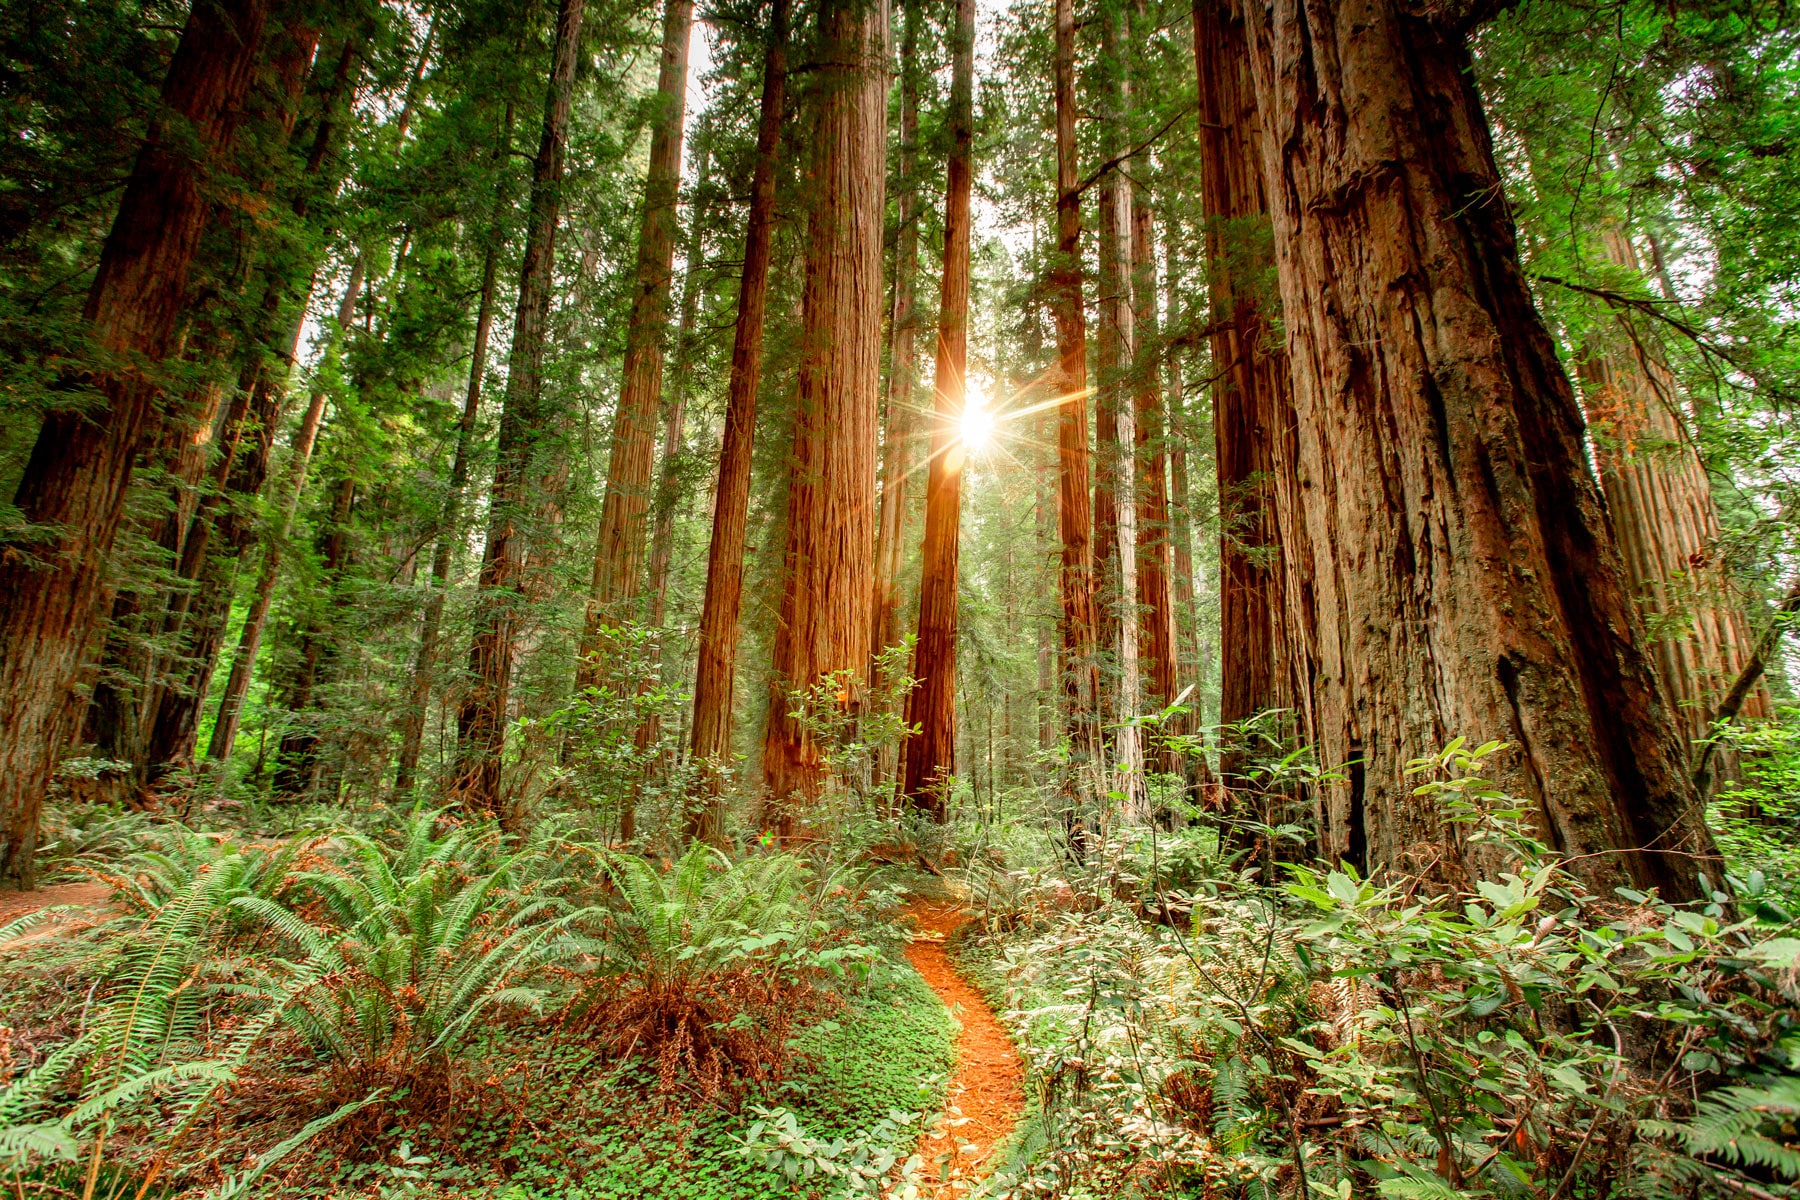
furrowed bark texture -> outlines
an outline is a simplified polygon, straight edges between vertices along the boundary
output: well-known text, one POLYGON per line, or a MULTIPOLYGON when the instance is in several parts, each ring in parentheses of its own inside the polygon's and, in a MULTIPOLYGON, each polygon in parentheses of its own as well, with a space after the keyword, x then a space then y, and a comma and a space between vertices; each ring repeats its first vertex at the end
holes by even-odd
POLYGON ((959 424, 967 393, 966 385, 971 227, 973 111, 973 56, 975 0, 958 0, 952 45, 953 77, 949 114, 951 145, 947 166, 945 232, 934 389, 934 417, 928 473, 919 619, 913 675, 920 683, 908 696, 906 723, 919 731, 905 742, 902 793, 911 804, 940 822, 946 818, 949 782, 955 771, 960 483, 967 456, 959 436, 959 424))
POLYGON ((41 802, 64 734, 59 721, 79 713, 68 695, 97 629, 105 596, 105 568, 121 519, 136 454, 162 423, 155 369, 175 349, 190 271, 208 210, 207 175, 229 145, 270 12, 267 0, 222 0, 191 12, 162 88, 161 105, 127 183, 84 308, 97 357, 90 383, 99 403, 94 412, 56 411, 47 416, 13 500, 33 533, 10 539, 0 556, 0 594, 8 598, 0 618, 0 883, 35 884, 34 854, 41 802))
POLYGON ((827 0, 820 13, 822 57, 817 77, 808 246, 804 286, 798 398, 788 504, 783 591, 779 609, 763 763, 769 803, 764 822, 784 838, 794 832, 797 812, 817 797, 824 781, 820 745, 793 715, 794 695, 841 671, 846 684, 841 703, 853 712, 860 703, 869 654, 878 403, 885 135, 884 9, 866 0, 827 0))
MULTIPOLYGON (((918 48, 921 3, 906 0, 900 56, 900 142, 896 168, 898 187, 893 300, 889 322, 889 365, 886 387, 872 609, 872 657, 899 643, 902 635, 899 582, 904 563, 919 432, 916 398, 916 284, 918 269, 919 176, 918 160, 920 76, 918 48)), ((896 777, 899 750, 885 743, 876 751, 874 784, 879 791, 896 777)), ((875 663, 871 662, 871 679, 875 679, 875 663)))
MULTIPOLYGON (((1245 37, 1242 0, 1197 0, 1193 10, 1199 97, 1202 202, 1211 308, 1215 455, 1220 507, 1220 565, 1221 723, 1236 724, 1267 710, 1289 708, 1303 701, 1304 683, 1296 689, 1292 677, 1305 678, 1304 639, 1289 637, 1287 567, 1301 565, 1278 527, 1278 488, 1293 488, 1294 420, 1287 356, 1274 335, 1270 228, 1261 175, 1261 129, 1245 37)), ((1239 754, 1228 750, 1221 765, 1228 779, 1239 773, 1239 754)), ((1296 600, 1305 586, 1296 580, 1296 600)))
POLYGON ((515 653, 525 615, 527 541, 540 521, 536 510, 554 471, 551 415, 544 410, 540 377, 551 295, 555 236, 560 209, 560 192, 584 0, 561 0, 539 149, 534 164, 526 239, 490 504, 490 521, 479 580, 477 623, 470 658, 472 682, 459 710, 458 778, 454 789, 466 806, 502 817, 501 767, 515 653))
MULTIPOLYGON (((1132 377, 1139 526, 1137 545, 1137 594, 1147 701, 1152 709, 1166 708, 1179 695, 1177 642, 1171 576, 1171 520, 1168 477, 1168 438, 1164 420, 1164 398, 1157 354, 1162 350, 1158 334, 1154 220, 1146 188, 1135 195, 1132 216, 1132 242, 1134 321, 1139 334, 1138 359, 1132 377)), ((1166 756, 1159 759, 1159 770, 1174 770, 1174 761, 1166 756)))
POLYGON ((1663 696, 1584 450, 1581 411, 1525 284, 1463 33, 1397 0, 1356 0, 1329 6, 1281 0, 1247 12, 1299 433, 1301 492, 1320 622, 1312 717, 1322 760, 1353 764, 1326 804, 1325 852, 1464 878, 1494 869, 1403 772, 1458 735, 1511 742, 1495 778, 1537 810, 1543 835, 1590 885, 1656 884, 1675 897, 1694 895, 1696 873, 1717 855, 1698 812, 1675 717, 1663 696))
POLYGON ((1093 794, 1093 772, 1100 767, 1099 696, 1094 585, 1093 512, 1089 486, 1090 466, 1087 407, 1086 325, 1080 244, 1081 222, 1076 134, 1075 31, 1072 0, 1057 0, 1055 11, 1055 47, 1053 91, 1056 124, 1058 249, 1049 274, 1058 345, 1057 395, 1061 398, 1057 428, 1058 486, 1058 530, 1062 545, 1061 582, 1063 681, 1072 767, 1064 779, 1066 796, 1072 803, 1093 794))
POLYGON ((711 843, 721 837, 721 797, 731 754, 731 734, 753 443, 763 347, 763 335, 781 128, 785 106, 787 63, 787 0, 772 0, 743 265, 741 276, 707 575, 698 640, 691 747, 702 773, 703 796, 689 810, 685 834, 711 843))
POLYGON ((641 592, 652 472, 664 370, 662 339, 667 325, 679 192, 693 0, 666 0, 658 94, 659 113, 653 131, 638 249, 636 280, 628 326, 620 396, 616 414, 582 651, 585 660, 577 675, 587 683, 599 678, 589 658, 603 652, 602 628, 640 617, 633 603, 641 592))
MULTIPOLYGON (((1588 345, 1576 365, 1606 501, 1632 593, 1647 621, 1652 651, 1683 734, 1690 740, 1706 736, 1712 715, 1753 654, 1756 641, 1717 555, 1722 533, 1708 475, 1683 419, 1680 386, 1655 353, 1655 344, 1621 320, 1597 344, 1588 345)), ((1625 231, 1615 225, 1601 232, 1602 249, 1614 264, 1639 273, 1643 269, 1625 231)), ((1760 684, 1746 696, 1741 715, 1755 718, 1769 715, 1769 694, 1760 684)))

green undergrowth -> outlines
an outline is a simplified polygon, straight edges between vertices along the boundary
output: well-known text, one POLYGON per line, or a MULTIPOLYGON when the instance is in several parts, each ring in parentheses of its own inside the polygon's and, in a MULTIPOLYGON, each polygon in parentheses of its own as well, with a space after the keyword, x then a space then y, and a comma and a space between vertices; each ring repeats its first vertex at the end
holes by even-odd
POLYGON ((499 1036, 479 1051, 496 1073, 473 1103, 463 1104, 450 1123, 420 1132, 381 1161, 332 1165, 324 1153, 297 1160, 277 1196, 288 1197, 331 1195, 481 1196, 507 1200, 717 1200, 769 1196, 809 1196, 818 1188, 790 1184, 773 1168, 741 1152, 738 1141, 754 1118, 751 1105, 781 1105, 796 1114, 811 1135, 850 1138, 875 1127, 892 1111, 937 1112, 953 1056, 954 1025, 925 982, 907 966, 886 963, 832 1015, 799 1034, 797 1068, 786 1080, 746 1096, 737 1111, 658 1098, 653 1064, 608 1062, 579 1040, 561 1040, 536 1048, 499 1036))

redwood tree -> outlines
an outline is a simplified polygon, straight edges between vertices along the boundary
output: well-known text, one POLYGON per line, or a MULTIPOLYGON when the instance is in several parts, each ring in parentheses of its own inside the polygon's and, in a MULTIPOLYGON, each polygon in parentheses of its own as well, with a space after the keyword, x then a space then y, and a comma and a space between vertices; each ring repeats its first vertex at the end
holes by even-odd
POLYGON ((902 795, 940 822, 946 817, 948 784, 955 767, 958 574, 961 476, 967 458, 958 426, 966 400, 972 180, 974 0, 958 0, 952 41, 953 73, 948 119, 951 143, 947 167, 943 259, 934 390, 934 418, 928 471, 919 619, 913 674, 919 684, 908 696, 906 723, 917 730, 905 743, 902 795))
POLYGON ((821 748, 805 722, 794 717, 796 696, 835 676, 845 684, 839 702, 853 712, 860 703, 868 663, 880 353, 885 126, 884 11, 868 0, 824 0, 820 12, 820 59, 814 82, 810 211, 803 302, 798 397, 788 501, 783 590, 778 615, 762 765, 770 801, 764 821, 784 837, 794 832, 797 809, 817 797, 824 781, 821 748))
POLYGON ((550 307, 555 237, 560 210, 560 192, 584 0, 560 0, 540 143, 534 162, 525 245, 490 504, 489 525, 480 576, 477 627, 470 654, 471 683, 460 709, 457 793, 467 806, 503 816, 500 773, 516 645, 524 615, 527 542, 536 525, 546 478, 557 469, 549 460, 550 418, 542 402, 540 377, 550 307))
POLYGON ((787 67, 787 0, 771 0, 757 138, 716 494, 698 646, 691 745, 694 760, 700 764, 706 796, 689 812, 685 834, 710 841, 719 836, 719 800, 730 750, 751 465, 763 347, 763 336, 781 129, 785 104, 787 67))
POLYGON ((0 883, 35 884, 34 856, 40 806, 64 735, 59 723, 74 712, 68 696, 102 614, 106 570, 138 451, 163 425, 158 368, 177 346, 190 271, 211 201, 208 173, 225 156, 269 17, 268 0, 223 0, 193 7, 163 84, 161 102, 127 182, 83 310, 94 353, 83 387, 99 402, 48 413, 14 498, 25 528, 8 536, 0 561, 0 595, 7 597, 0 619, 0 883))
POLYGON ((1299 447, 1299 511, 1312 535, 1307 566, 1317 590, 1318 656, 1311 703, 1318 750, 1325 762, 1351 764, 1326 806, 1326 852, 1465 878, 1494 868, 1405 771, 1457 735, 1510 742, 1495 779, 1535 810, 1540 833, 1590 885, 1652 884, 1685 898, 1716 853, 1699 812, 1675 715, 1664 697, 1586 456, 1581 410, 1526 286, 1466 43, 1468 9, 1365 0, 1327 7, 1280 0, 1246 6, 1263 136, 1262 162, 1288 334, 1299 447))
MULTIPOLYGON (((638 616, 628 603, 640 594, 657 425, 663 384, 663 346, 672 274, 693 0, 666 0, 657 103, 638 245, 636 280, 627 328, 622 382, 613 430, 605 494, 596 545, 592 587, 582 647, 584 658, 601 653, 601 628, 638 616)), ((589 679, 592 673, 585 664, 580 674, 589 679)))

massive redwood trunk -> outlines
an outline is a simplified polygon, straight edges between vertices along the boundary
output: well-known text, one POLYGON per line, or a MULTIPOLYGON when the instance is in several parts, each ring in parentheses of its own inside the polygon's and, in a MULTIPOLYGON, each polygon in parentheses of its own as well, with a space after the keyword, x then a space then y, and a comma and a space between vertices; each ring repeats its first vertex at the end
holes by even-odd
POLYGON ((960 482, 967 455, 960 439, 959 423, 967 394, 966 385, 971 227, 973 111, 973 60, 975 0, 958 0, 952 41, 953 73, 948 120, 952 143, 948 159, 944 225, 945 233, 934 390, 934 418, 928 472, 919 619, 913 674, 919 684, 908 696, 906 721, 918 731, 905 742, 902 793, 909 802, 941 823, 946 817, 950 779, 955 770, 960 482))
MULTIPOLYGON (((1685 398, 1674 376, 1657 356, 1654 334, 1631 328, 1622 317, 1581 349, 1576 365, 1604 493, 1631 590, 1644 615, 1656 664, 1683 733, 1690 740, 1708 735, 1712 717, 1755 650, 1755 640, 1720 559, 1721 529, 1708 475, 1687 426, 1685 398)), ((1612 264, 1634 272, 1643 270, 1626 231, 1615 224, 1601 230, 1601 247, 1612 264)), ((1746 699, 1741 716, 1768 716, 1767 689, 1758 685, 1746 699)))
POLYGON ((64 734, 59 721, 75 712, 68 694, 96 632, 105 593, 105 572, 138 451, 163 422, 155 369, 175 349, 190 271, 208 209, 207 175, 229 144, 270 10, 266 0, 224 0, 193 8, 163 85, 160 108, 129 178, 84 309, 96 355, 88 382, 100 405, 52 412, 46 418, 13 500, 30 528, 9 538, 0 559, 0 594, 7 598, 0 619, 0 882, 32 887, 40 805, 64 734))
POLYGON ((691 747, 703 775, 704 797, 691 808, 685 832, 690 836, 714 842, 720 834, 720 796, 729 760, 751 465, 761 361, 779 147, 786 92, 787 0, 771 0, 757 143, 740 286, 705 592, 699 631, 691 747))
POLYGON ((885 123, 884 15, 882 6, 862 0, 825 0, 820 12, 821 56, 815 84, 810 216, 803 302, 798 398, 788 504, 783 589, 775 638, 763 767, 769 798, 765 822, 784 838, 794 831, 798 815, 819 795, 825 778, 820 745, 795 716, 795 696, 836 675, 844 682, 841 704, 853 713, 861 700, 868 664, 880 354, 885 123))
POLYGON ((548 323, 561 185, 584 0, 560 0, 540 143, 534 166, 519 291, 491 495, 489 528, 479 580, 479 601, 470 659, 472 680, 459 711, 458 778, 454 789, 467 807, 502 817, 501 769, 515 652, 527 601, 525 571, 528 539, 537 531, 546 491, 558 469, 548 442, 553 420, 541 397, 541 368, 548 323))
POLYGON ((1091 799, 1101 763, 1099 689, 1095 620, 1087 399, 1086 322, 1082 290, 1080 190, 1076 139, 1075 30, 1072 0, 1056 0, 1053 95, 1056 121, 1058 247, 1048 277, 1057 331, 1058 353, 1057 388, 1058 526, 1062 547, 1060 584, 1064 691, 1071 764, 1063 782, 1073 822, 1083 797, 1091 799))
POLYGON ((584 658, 578 676, 588 683, 598 678, 598 658, 604 651, 603 629, 643 616, 632 604, 641 591, 654 450, 663 383, 663 346, 672 274, 693 0, 666 0, 657 103, 660 109, 654 126, 639 239, 635 289, 627 329, 621 389, 615 419, 582 651, 584 658))
MULTIPOLYGON (((1140 342, 1132 376, 1138 509, 1137 596, 1148 708, 1159 710, 1173 704, 1179 693, 1178 653, 1171 575, 1171 520, 1168 477, 1168 439, 1163 417, 1164 406, 1157 321, 1158 298, 1153 217, 1146 188, 1137 189, 1132 212, 1132 244, 1134 320, 1140 342)), ((1180 766, 1168 752, 1158 756, 1158 769, 1171 773, 1180 766)))
MULTIPOLYGON (((1215 458, 1220 511, 1220 568, 1221 724, 1235 725, 1266 712, 1305 703, 1304 687, 1293 687, 1301 645, 1290 637, 1284 572, 1302 566, 1277 527, 1277 487, 1293 467, 1288 449, 1294 419, 1287 357, 1273 333, 1279 298, 1259 291, 1259 283, 1270 277, 1270 228, 1261 175, 1262 132, 1245 36, 1242 0, 1196 0, 1193 9, 1199 102, 1202 199, 1211 308, 1215 458)), ((1220 764, 1228 785, 1240 782, 1241 753, 1229 737, 1220 764)))
POLYGON ((1491 872, 1497 864, 1406 775, 1407 764, 1458 736, 1505 739, 1513 747, 1486 769, 1536 812, 1540 833, 1590 885, 1655 884, 1677 898, 1695 894, 1697 873, 1717 856, 1698 811, 1677 723, 1656 676, 1617 549, 1586 462, 1581 410, 1526 286, 1463 33, 1437 7, 1382 0, 1316 6, 1280 0, 1246 8, 1299 432, 1299 509, 1311 534, 1309 567, 1317 590, 1318 656, 1311 704, 1321 758, 1349 765, 1347 783, 1329 794, 1324 850, 1381 864, 1429 869, 1451 880, 1491 872))

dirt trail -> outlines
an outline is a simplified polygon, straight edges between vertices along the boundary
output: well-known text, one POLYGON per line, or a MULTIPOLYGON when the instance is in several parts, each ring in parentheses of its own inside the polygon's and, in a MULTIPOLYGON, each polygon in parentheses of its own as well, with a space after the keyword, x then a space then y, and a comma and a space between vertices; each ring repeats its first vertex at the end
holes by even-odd
POLYGON ((948 1181, 937 1189, 939 1200, 965 1195, 995 1164, 988 1161, 996 1145, 1008 1135, 1023 1108, 1023 1066, 1012 1042, 981 993, 954 970, 944 942, 970 915, 956 904, 920 903, 908 910, 921 926, 907 950, 907 958, 963 1026, 956 1045, 956 1063, 945 1100, 953 1122, 925 1133, 919 1151, 935 1171, 937 1158, 954 1147, 948 1181))
POLYGON ((56 914, 17 937, 0 943, 0 949, 12 950, 49 936, 60 929, 65 930, 104 916, 107 904, 113 890, 109 885, 95 881, 86 880, 53 885, 29 892, 0 891, 0 928, 41 909, 68 905, 77 911, 56 914))

